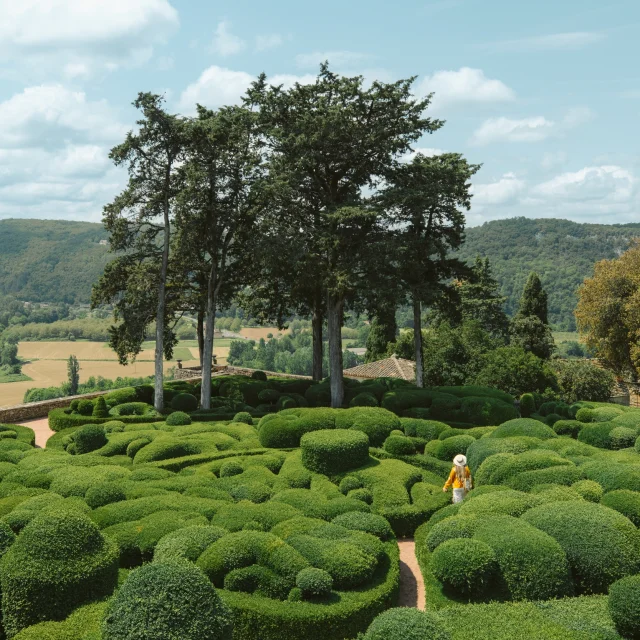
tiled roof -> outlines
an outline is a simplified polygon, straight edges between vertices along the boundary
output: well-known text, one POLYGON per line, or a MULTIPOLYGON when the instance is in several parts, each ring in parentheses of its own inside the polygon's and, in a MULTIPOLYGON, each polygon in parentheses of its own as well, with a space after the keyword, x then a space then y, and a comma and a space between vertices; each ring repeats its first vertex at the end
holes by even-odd
POLYGON ((404 380, 411 381, 415 381, 415 362, 393 356, 389 358, 368 363, 344 370, 344 376, 352 378, 367 378, 371 379, 381 377, 400 378, 404 380))

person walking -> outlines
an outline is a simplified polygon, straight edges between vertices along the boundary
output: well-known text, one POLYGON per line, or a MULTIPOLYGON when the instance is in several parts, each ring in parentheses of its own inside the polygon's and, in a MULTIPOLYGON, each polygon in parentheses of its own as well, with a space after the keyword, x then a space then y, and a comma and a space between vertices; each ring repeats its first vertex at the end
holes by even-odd
POLYGON ((443 488, 443 492, 447 492, 449 487, 453 486, 453 504, 458 503, 462 501, 467 493, 472 487, 472 481, 470 469, 467 465, 467 459, 465 455, 459 453, 453 460, 453 467, 443 488))

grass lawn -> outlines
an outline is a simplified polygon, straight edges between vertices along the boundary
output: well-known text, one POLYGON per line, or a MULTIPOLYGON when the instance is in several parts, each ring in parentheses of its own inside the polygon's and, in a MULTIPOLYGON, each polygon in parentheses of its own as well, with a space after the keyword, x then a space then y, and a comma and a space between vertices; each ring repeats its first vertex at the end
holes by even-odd
POLYGON ((32 381, 32 378, 27 375, 23 374, 0 374, 0 383, 4 383, 23 382, 32 381))
POLYGON ((562 342, 566 342, 571 341, 581 342, 580 335, 578 332, 553 332, 552 334, 555 342, 558 344, 562 342))

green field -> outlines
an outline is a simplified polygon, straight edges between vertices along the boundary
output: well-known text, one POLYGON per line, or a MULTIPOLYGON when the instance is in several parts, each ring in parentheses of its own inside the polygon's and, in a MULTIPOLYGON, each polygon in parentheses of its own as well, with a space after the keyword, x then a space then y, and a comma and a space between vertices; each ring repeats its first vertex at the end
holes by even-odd
POLYGON ((24 374, 0 374, 0 383, 6 383, 23 382, 32 381, 32 378, 24 374))
POLYGON ((577 332, 553 332, 553 336, 554 340, 557 344, 564 342, 574 341, 577 342, 581 342, 580 334, 577 332))

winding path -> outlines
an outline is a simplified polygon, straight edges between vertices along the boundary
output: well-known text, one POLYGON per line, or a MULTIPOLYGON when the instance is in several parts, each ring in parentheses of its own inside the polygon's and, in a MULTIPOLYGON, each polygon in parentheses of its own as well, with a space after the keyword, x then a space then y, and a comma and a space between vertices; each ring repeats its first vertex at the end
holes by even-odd
POLYGON ((398 541, 400 553, 400 588, 398 606, 403 607, 410 607, 425 610, 425 591, 423 579, 415 553, 415 543, 413 539, 404 539, 398 541))
POLYGON ((48 418, 40 418, 38 419, 30 420, 19 423, 19 424, 30 428, 35 432, 36 440, 36 447, 44 448, 49 438, 55 434, 49 427, 48 422, 48 418))

